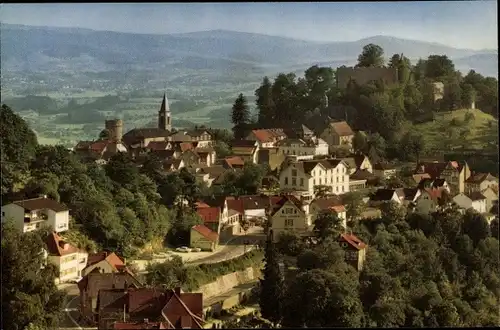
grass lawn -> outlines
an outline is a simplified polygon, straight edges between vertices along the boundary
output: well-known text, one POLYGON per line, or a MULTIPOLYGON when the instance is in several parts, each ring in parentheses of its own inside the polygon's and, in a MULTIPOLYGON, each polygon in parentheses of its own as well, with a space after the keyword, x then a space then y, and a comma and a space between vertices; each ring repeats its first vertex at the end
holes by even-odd
POLYGON ((435 121, 415 125, 410 128, 417 132, 422 134, 429 147, 433 149, 448 150, 456 148, 479 149, 489 149, 493 147, 493 143, 498 142, 498 130, 497 121, 494 117, 479 110, 470 110, 462 109, 451 112, 443 113, 435 113, 435 121), (474 115, 474 119, 467 123, 463 121, 468 111, 474 115), (460 132, 468 129, 469 134, 461 137, 460 132), (459 122, 456 126, 451 123, 453 119, 459 122))

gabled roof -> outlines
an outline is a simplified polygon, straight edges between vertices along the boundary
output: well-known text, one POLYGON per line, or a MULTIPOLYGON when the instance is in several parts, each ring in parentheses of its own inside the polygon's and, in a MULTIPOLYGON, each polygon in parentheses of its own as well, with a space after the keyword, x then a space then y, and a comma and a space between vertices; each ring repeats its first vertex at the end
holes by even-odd
POLYGON ((354 173, 350 175, 350 180, 368 180, 374 177, 374 175, 367 170, 366 169, 360 170, 359 169, 354 172, 354 173))
POLYGON ((302 205, 301 201, 294 196, 292 195, 283 195, 275 202, 274 202, 272 206, 272 210, 270 215, 273 216, 278 212, 279 212, 284 205, 288 202, 289 202, 293 205, 302 213, 304 212, 302 209, 302 205))
POLYGON ((329 125, 337 135, 342 136, 347 136, 354 135, 354 133, 348 123, 344 121, 339 121, 341 122, 331 122, 329 125))
POLYGON ((52 199, 44 197, 38 197, 40 198, 35 198, 23 200, 14 201, 13 204, 17 205, 24 208, 25 210, 32 211, 40 210, 45 209, 49 209, 57 213, 58 212, 68 211, 69 209, 64 205, 52 199))
MULTIPOLYGON (((368 158, 366 155, 360 154, 358 153, 353 156, 355 163, 356 168, 358 168, 362 165, 363 161, 368 158)), ((369 158, 368 161, 370 161, 369 158)))
POLYGON ((206 154, 214 152, 214 148, 210 146, 206 146, 208 147, 196 147, 193 151, 199 154, 206 154))
POLYGON ((314 135, 314 132, 306 126, 302 124, 297 124, 284 128, 284 130, 283 130, 286 136, 293 138, 301 137, 303 136, 314 135))
POLYGON ((114 252, 109 253, 107 252, 99 252, 101 253, 90 254, 88 255, 88 259, 86 268, 102 261, 104 261, 108 262, 110 266, 116 270, 117 270, 124 267, 125 265, 122 259, 117 256, 114 252))
POLYGON ((468 197, 473 201, 482 200, 486 199, 486 198, 482 193, 478 192, 472 192, 468 194, 465 195, 468 197))
POLYGON ((169 145, 169 142, 165 141, 152 141, 147 144, 146 148, 152 150, 166 150, 169 145))
POLYGON ((358 168, 358 165, 357 165, 354 157, 349 157, 341 159, 347 164, 349 168, 356 169, 358 168))
POLYGON ((212 241, 216 242, 218 239, 218 234, 210 229, 204 225, 195 225, 197 226, 193 226, 192 229, 193 230, 197 232, 206 238, 212 241))
POLYGON ((401 188, 402 194, 405 200, 414 200, 416 195, 418 194, 419 190, 418 188, 401 188))
POLYGON ((361 250, 367 247, 367 245, 357 237, 355 235, 349 234, 341 234, 340 237, 340 241, 346 242, 347 243, 358 250, 361 250))
POLYGON ((244 161, 241 157, 237 156, 230 156, 232 157, 227 157, 223 160, 227 166, 232 168, 235 167, 239 167, 244 166, 244 161))
POLYGON ((319 164, 326 169, 331 169, 335 168, 341 163, 345 164, 342 159, 320 159, 316 160, 311 160, 301 161, 290 163, 295 165, 298 169, 301 169, 304 173, 309 174, 310 174, 315 167, 319 164))
POLYGON ((124 270, 119 272, 113 273, 104 273, 92 272, 86 275, 78 282, 78 286, 81 291, 85 291, 89 297, 97 298, 98 293, 101 289, 124 288, 126 283, 127 286, 134 286, 138 288, 143 286, 141 282, 134 276, 129 272, 124 270))
POLYGON ((140 322, 115 322, 113 325, 113 329, 116 330, 126 330, 155 329, 167 329, 167 325, 163 324, 161 323, 163 322, 150 322, 146 323, 144 321, 140 322))
POLYGON ((466 181, 468 183, 472 183, 479 184, 485 181, 494 181, 498 182, 498 179, 489 173, 475 173, 469 177, 466 181))
POLYGON ((424 191, 430 196, 433 201, 436 201, 442 197, 442 192, 444 191, 440 189, 430 188, 426 188, 422 190, 424 191))
POLYGON ((194 149, 193 143, 189 142, 181 142, 177 144, 176 145, 176 149, 182 152, 184 152, 188 150, 194 149))
POLYGON ((93 141, 79 141, 75 147, 73 148, 76 150, 89 150, 90 146, 91 145, 95 142, 93 141))
POLYGON ((326 197, 318 198, 314 199, 311 203, 312 205, 313 203, 316 205, 322 210, 326 210, 336 206, 340 206, 343 205, 342 201, 340 197, 341 196, 329 196, 331 197, 326 197))
POLYGON ((244 206, 243 200, 239 199, 229 198, 229 196, 227 200, 228 208, 229 210, 233 210, 239 212, 237 213, 243 214, 245 209, 244 206))
POLYGON ((378 189, 375 193, 370 199, 372 201, 390 201, 396 192, 395 189, 390 189, 380 188, 382 189, 378 189))
POLYGON ((198 293, 181 293, 180 296, 174 292, 170 299, 164 307, 161 313, 170 326, 177 328, 203 328, 202 324, 203 322, 203 303, 202 294, 198 293))
POLYGON ((56 233, 52 232, 46 237, 45 242, 47 246, 47 251, 49 255, 58 256, 64 256, 70 254, 79 252, 80 250, 74 246, 65 241, 56 233))
POLYGON ((219 223, 220 211, 219 207, 205 207, 197 209, 197 213, 203 221, 205 223, 219 223))

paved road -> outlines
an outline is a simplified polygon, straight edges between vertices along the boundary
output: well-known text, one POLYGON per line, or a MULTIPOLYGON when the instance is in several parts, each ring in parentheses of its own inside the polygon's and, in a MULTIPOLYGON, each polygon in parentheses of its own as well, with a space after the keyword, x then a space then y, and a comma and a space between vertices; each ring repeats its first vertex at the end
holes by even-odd
POLYGON ((216 252, 209 256, 186 262, 187 265, 192 266, 201 264, 205 263, 206 264, 221 262, 227 260, 238 257, 251 250, 259 243, 265 239, 265 235, 260 231, 255 232, 247 235, 236 236, 231 239, 224 244, 219 251, 216 252), (248 243, 245 247, 245 240, 248 243))

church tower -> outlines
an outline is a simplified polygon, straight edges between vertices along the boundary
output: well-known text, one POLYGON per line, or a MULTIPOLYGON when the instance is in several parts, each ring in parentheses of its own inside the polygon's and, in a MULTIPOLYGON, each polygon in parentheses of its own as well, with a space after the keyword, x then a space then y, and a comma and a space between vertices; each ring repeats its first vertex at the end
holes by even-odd
POLYGON ((170 111, 167 97, 165 92, 162 102, 161 107, 159 111, 158 118, 158 128, 161 129, 171 131, 172 128, 171 123, 171 113, 170 111))

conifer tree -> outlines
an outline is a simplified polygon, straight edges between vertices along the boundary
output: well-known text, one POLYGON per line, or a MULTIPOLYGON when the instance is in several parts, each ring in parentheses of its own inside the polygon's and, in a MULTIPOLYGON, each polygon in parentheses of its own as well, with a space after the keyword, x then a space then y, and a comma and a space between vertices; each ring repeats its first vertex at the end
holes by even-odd
POLYGON ((250 113, 246 98, 244 96, 241 92, 233 105, 232 109, 231 120, 234 125, 233 130, 236 138, 242 138, 242 129, 245 125, 250 123, 250 113))
POLYGON ((259 303, 262 317, 270 321, 275 324, 279 324, 282 318, 282 298, 284 289, 282 273, 281 272, 279 266, 278 254, 271 239, 268 239, 266 243, 265 252, 265 266, 263 272, 263 279, 260 280, 260 292, 259 303))

